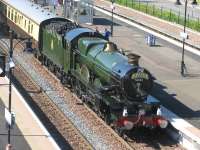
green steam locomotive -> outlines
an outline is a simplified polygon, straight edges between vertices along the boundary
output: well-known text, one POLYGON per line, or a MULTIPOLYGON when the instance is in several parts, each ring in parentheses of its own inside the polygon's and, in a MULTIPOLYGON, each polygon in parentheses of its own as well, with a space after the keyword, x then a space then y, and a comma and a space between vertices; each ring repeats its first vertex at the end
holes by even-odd
POLYGON ((47 66, 61 81, 62 83, 67 85, 72 88, 75 93, 109 124, 118 129, 123 130, 130 130, 135 127, 143 126, 152 128, 153 127, 160 127, 165 128, 167 125, 167 121, 157 113, 160 107, 157 103, 146 103, 147 98, 153 85, 153 78, 149 71, 139 66, 137 58, 134 54, 127 56, 117 48, 115 44, 104 39, 104 37, 99 33, 87 28, 83 28, 71 22, 56 21, 48 24, 42 28, 42 35, 40 40, 39 58, 43 65, 47 66))

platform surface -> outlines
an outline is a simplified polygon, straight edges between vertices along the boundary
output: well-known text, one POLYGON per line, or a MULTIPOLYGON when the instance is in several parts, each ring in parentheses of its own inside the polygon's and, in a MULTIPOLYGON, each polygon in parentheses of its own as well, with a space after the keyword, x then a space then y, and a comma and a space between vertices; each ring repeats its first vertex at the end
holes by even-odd
MULTIPOLYGON (((11 131, 11 143, 14 149, 19 150, 30 150, 28 149, 35 150, 54 150, 58 149, 57 145, 53 142, 51 137, 43 128, 38 121, 33 115, 31 111, 26 107, 22 97, 19 94, 15 88, 12 88, 11 109, 16 115, 16 124, 12 130, 11 131)), ((7 135, 7 130, 5 126, 6 120, 5 122, 4 111, 5 107, 8 107, 9 88, 8 81, 7 79, 1 77, 0 80, 0 99, 1 97, 0 104, 0 135, 0 150, 4 150, 7 143, 8 136, 7 135)))

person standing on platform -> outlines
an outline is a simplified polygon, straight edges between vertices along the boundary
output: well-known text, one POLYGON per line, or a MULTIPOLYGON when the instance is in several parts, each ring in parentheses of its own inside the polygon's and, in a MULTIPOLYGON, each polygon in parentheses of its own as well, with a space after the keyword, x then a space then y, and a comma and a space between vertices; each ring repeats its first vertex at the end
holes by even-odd
POLYGON ((105 30, 104 35, 105 39, 109 41, 109 38, 111 34, 111 32, 106 29, 108 28, 105 28, 105 30))
POLYGON ((96 27, 95 30, 97 33, 100 33, 98 29, 98 27, 96 27))

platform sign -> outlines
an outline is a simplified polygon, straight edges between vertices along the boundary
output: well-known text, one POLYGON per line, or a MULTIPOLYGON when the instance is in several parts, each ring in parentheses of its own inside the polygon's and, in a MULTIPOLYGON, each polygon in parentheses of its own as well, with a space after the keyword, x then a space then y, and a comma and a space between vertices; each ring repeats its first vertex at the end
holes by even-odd
POLYGON ((0 74, 4 73, 3 72, 3 71, 0 67, 0 74))
POLYGON ((189 38, 188 34, 184 32, 180 32, 180 37, 184 39, 188 39, 189 38))
POLYGON ((111 4, 110 8, 113 10, 115 10, 115 5, 113 4, 111 4))
POLYGON ((5 108, 5 118, 7 123, 11 126, 12 119, 11 114, 8 110, 9 109, 5 108))
POLYGON ((6 107, 5 109, 5 117, 7 125, 11 127, 12 128, 14 126, 15 122, 15 113, 13 112, 9 112, 9 111, 6 107))
POLYGON ((5 70, 6 60, 6 56, 5 55, 1 53, 1 50, 0 52, 0 77, 4 77, 5 75, 5 70))

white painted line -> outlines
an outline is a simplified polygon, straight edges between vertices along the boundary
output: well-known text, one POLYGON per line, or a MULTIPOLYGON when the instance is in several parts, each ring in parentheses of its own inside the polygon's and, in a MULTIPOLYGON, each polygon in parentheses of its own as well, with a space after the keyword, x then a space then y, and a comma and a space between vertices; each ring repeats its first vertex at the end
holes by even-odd
MULTIPOLYGON (((175 114, 166 108, 162 106, 161 107, 161 112, 164 117, 169 120, 169 121, 174 128, 180 131, 181 131, 182 134, 184 134, 180 142, 183 146, 187 148, 187 147, 189 148, 191 149, 191 146, 195 148, 192 149, 196 149, 195 146, 192 146, 195 144, 200 146, 200 136, 196 135, 195 132, 191 132, 191 131, 187 129, 193 129, 194 131, 198 130, 200 129, 198 129, 192 125, 175 114), (184 135, 187 135, 187 138, 184 138, 184 135), (190 144, 190 146, 188 147, 188 144, 190 144), (187 139, 188 137, 189 139, 189 140, 187 139), (190 141, 192 142, 187 142, 190 141)), ((159 100, 152 96, 149 96, 148 98, 148 102, 159 102, 159 100)))
MULTIPOLYGON (((12 89, 14 89, 14 90, 19 97, 19 98, 21 101, 22 102, 23 102, 25 106, 31 114, 37 123, 43 131, 47 137, 51 142, 55 148, 57 150, 61 150, 60 148, 50 134, 41 122, 36 115, 29 106, 19 92, 14 85, 12 85, 12 89)), ((9 83, 9 80, 6 76, 5 78, 9 83)))
MULTIPOLYGON (((113 17, 119 20, 128 24, 137 28, 146 32, 154 35, 160 38, 173 44, 179 47, 182 47, 183 44, 177 41, 170 38, 166 37, 165 36, 155 32, 142 26, 127 20, 114 14, 113 17)), ((200 51, 197 50, 186 45, 185 46, 185 50, 186 50, 195 54, 199 56, 200 56, 200 51)), ((101 9, 95 6, 93 6, 96 10, 101 12, 105 14, 110 16, 112 15, 111 13, 101 9)))

